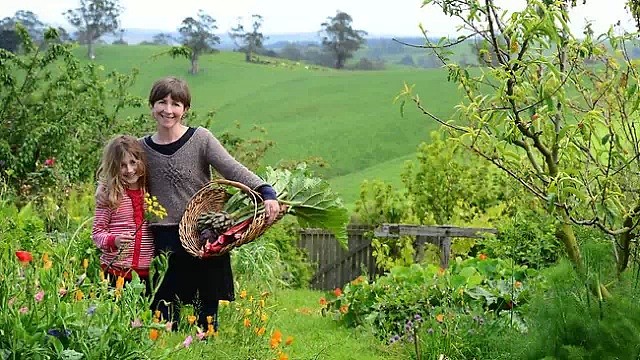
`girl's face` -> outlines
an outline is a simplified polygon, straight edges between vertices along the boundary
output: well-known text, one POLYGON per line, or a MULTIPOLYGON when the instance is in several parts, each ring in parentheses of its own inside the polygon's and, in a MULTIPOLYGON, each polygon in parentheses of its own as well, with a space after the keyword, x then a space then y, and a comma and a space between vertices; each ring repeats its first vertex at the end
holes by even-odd
POLYGON ((166 96, 166 97, 155 102, 152 107, 152 115, 156 120, 158 125, 166 129, 170 129, 181 123, 182 117, 186 110, 183 103, 172 99, 170 94, 166 96))
POLYGON ((120 175, 123 185, 129 188, 134 189, 138 188, 138 182, 140 175, 138 169, 139 160, 129 153, 125 153, 120 165, 120 175))

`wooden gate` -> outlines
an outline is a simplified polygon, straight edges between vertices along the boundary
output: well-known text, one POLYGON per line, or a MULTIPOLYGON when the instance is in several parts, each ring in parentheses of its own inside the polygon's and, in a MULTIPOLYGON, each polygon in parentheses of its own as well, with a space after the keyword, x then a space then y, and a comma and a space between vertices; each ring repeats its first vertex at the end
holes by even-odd
POLYGON ((430 242, 440 247, 441 253, 440 267, 448 268, 452 238, 461 237, 469 237, 478 238, 487 233, 495 234, 498 230, 491 228, 466 228, 446 225, 436 226, 428 226, 397 224, 385 224, 375 229, 371 226, 361 225, 351 225, 347 226, 348 244, 348 250, 343 249, 335 238, 330 232, 320 229, 301 229, 298 246, 307 252, 309 260, 316 265, 316 272, 311 281, 311 288, 323 290, 331 290, 342 286, 348 282, 365 273, 371 277, 382 273, 376 266, 374 257, 372 256, 371 239, 374 235, 378 237, 389 237, 410 236, 415 237, 414 246, 417 250, 423 247, 425 242, 430 242), (364 236, 368 232, 371 236, 364 236))
POLYGON ((371 251, 371 239, 364 236, 367 231, 371 232, 374 228, 367 226, 359 226, 351 225, 347 227, 348 241, 348 249, 343 249, 333 235, 326 230, 316 229, 301 229, 298 246, 307 252, 309 260, 316 265, 316 271, 311 280, 311 288, 323 290, 331 290, 342 286, 346 283, 365 273, 371 276, 378 272, 371 251))

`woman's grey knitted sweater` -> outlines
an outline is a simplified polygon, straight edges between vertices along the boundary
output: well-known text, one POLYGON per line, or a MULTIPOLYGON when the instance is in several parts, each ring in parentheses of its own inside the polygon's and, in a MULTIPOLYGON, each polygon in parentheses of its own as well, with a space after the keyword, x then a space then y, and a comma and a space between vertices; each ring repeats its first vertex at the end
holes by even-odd
POLYGON ((266 183, 232 157, 208 129, 199 126, 188 141, 172 155, 165 155, 158 152, 147 145, 143 137, 140 141, 147 156, 148 192, 157 197, 160 204, 166 208, 168 215, 157 224, 165 225, 175 225, 179 224, 187 204, 193 195, 211 180, 211 166, 221 176, 226 179, 242 183, 253 189, 256 189, 266 183))

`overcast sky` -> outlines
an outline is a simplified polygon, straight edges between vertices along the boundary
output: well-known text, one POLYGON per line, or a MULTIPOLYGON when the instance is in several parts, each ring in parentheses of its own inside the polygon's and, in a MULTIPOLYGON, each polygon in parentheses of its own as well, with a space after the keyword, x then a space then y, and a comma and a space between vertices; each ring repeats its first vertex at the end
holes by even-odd
MULTIPOLYGON (((455 23, 441 14, 438 8, 431 6, 421 8, 422 0, 224 0, 184 0, 163 2, 156 0, 120 0, 125 10, 121 18, 123 28, 139 28, 166 31, 175 31, 184 17, 196 15, 198 9, 202 9, 216 19, 220 32, 226 32, 237 23, 237 17, 250 18, 251 14, 259 14, 264 17, 263 32, 267 34, 317 32, 320 28, 320 24, 339 10, 352 15, 354 28, 368 31, 371 35, 420 36, 418 26, 421 22, 432 36, 455 35, 455 23)), ((632 23, 624 7, 625 0, 587 0, 587 5, 582 5, 572 11, 573 25, 576 29, 583 25, 585 18, 593 21, 596 34, 607 30, 608 26, 620 20, 631 29, 632 23)), ((59 26, 70 27, 62 14, 65 10, 79 7, 79 0, 32 0, 18 1, 2 0, 3 4, 0 8, 0 17, 12 16, 18 10, 29 10, 37 14, 43 22, 59 26)), ((524 0, 497 0, 498 4, 508 4, 509 9, 514 10, 522 7, 524 0)))

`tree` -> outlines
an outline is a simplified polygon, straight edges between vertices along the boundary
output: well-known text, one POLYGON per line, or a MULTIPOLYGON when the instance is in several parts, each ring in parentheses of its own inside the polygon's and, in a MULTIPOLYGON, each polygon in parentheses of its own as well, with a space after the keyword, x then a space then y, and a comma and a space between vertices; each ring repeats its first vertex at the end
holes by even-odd
POLYGON ((429 42, 422 47, 434 49, 449 71, 448 78, 460 85, 464 98, 452 120, 447 121, 434 115, 426 108, 410 86, 406 85, 400 96, 413 102, 422 113, 443 125, 462 146, 495 165, 516 180, 521 186, 539 199, 539 204, 558 219, 557 236, 564 245, 567 255, 579 272, 585 271, 574 229, 576 225, 596 227, 611 237, 619 273, 627 268, 631 253, 631 241, 637 237, 640 217, 640 183, 637 176, 640 171, 640 129, 636 126, 639 116, 640 93, 638 86, 640 75, 626 52, 625 41, 634 39, 635 34, 616 35, 612 32, 596 37, 588 26, 578 39, 568 27, 570 2, 543 0, 530 0, 521 11, 505 15, 491 0, 477 1, 427 0, 425 4, 436 4, 446 15, 462 18, 471 34, 452 41, 445 39, 437 46, 429 42), (447 48, 463 42, 471 36, 482 36, 497 59, 472 74, 449 59, 447 48))
POLYGON ((63 15, 65 15, 70 24, 78 30, 79 36, 88 45, 88 59, 94 59, 95 57, 93 44, 104 35, 110 33, 114 33, 120 26, 119 18, 123 10, 118 0, 80 0, 80 7, 71 10, 67 10, 63 15))
POLYGON ((252 54, 263 48, 264 41, 267 39, 260 31, 263 20, 262 16, 255 14, 252 17, 252 32, 247 32, 244 28, 241 17, 238 19, 238 23, 235 28, 232 28, 229 34, 241 51, 245 53, 245 58, 246 62, 252 62, 252 54))
POLYGON ((7 17, 0 21, 0 27, 5 30, 14 30, 17 23, 20 23, 27 31, 29 35, 35 42, 39 43, 43 41, 44 31, 46 26, 39 18, 36 14, 30 11, 20 10, 15 13, 13 17, 7 17))
POLYGON ((363 37, 367 35, 367 32, 360 30, 354 30, 351 25, 352 21, 351 16, 344 12, 337 11, 336 17, 327 17, 327 22, 321 23, 322 29, 320 32, 323 35, 322 42, 323 47, 335 57, 335 68, 339 69, 343 68, 347 59, 351 58, 356 51, 367 41, 363 37))
POLYGON ((2 49, 15 53, 18 49, 20 45, 21 41, 19 36, 15 29, 8 29, 2 28, 0 31, 0 49, 2 49))
POLYGON ((174 42, 176 40, 170 34, 164 33, 160 33, 153 36, 152 43, 156 45, 168 45, 174 42))
POLYGON ((220 43, 220 37, 213 32, 217 29, 216 20, 202 10, 199 9, 197 19, 188 17, 183 20, 179 29, 182 38, 181 43, 185 46, 191 49, 191 54, 190 58, 191 64, 191 68, 190 73, 197 74, 199 70, 198 60, 201 54, 215 51, 214 46, 220 43))

